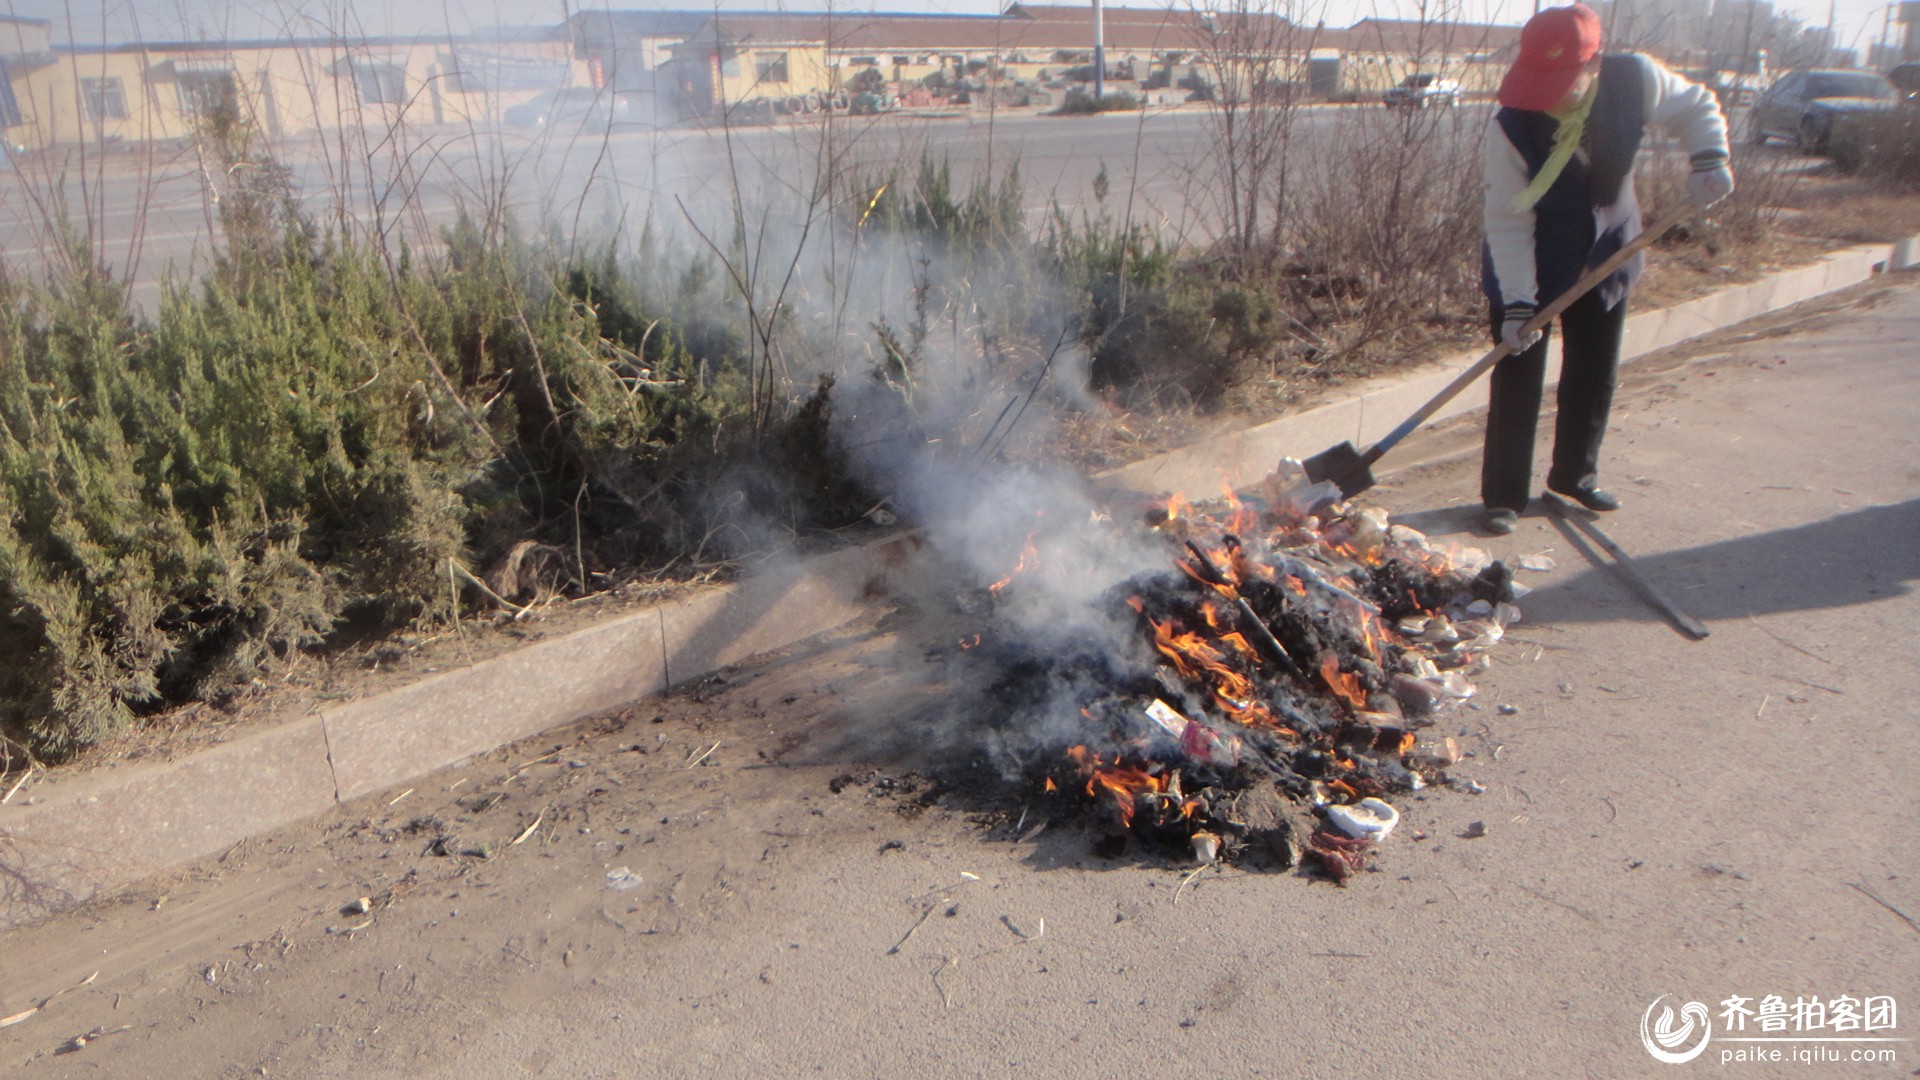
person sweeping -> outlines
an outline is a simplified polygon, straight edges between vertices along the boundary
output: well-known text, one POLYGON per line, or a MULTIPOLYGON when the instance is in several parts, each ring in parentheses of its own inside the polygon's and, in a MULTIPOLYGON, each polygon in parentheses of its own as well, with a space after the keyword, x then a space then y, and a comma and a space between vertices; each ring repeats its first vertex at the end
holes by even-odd
MULTIPOLYGON (((1547 339, 1543 331, 1522 332, 1538 310, 1640 234, 1643 224, 1632 177, 1647 125, 1658 125, 1678 140, 1691 157, 1686 197, 1694 206, 1708 206, 1733 192, 1726 123, 1715 94, 1640 53, 1601 54, 1602 24, 1593 9, 1579 3, 1539 11, 1522 28, 1517 58, 1501 83, 1485 140, 1485 236, 1482 277, 1495 341, 1513 349, 1492 374, 1482 474, 1485 525, 1492 534, 1511 534, 1529 501, 1534 442, 1545 371, 1547 339)), ((1563 360, 1548 488, 1598 512, 1618 509, 1618 499, 1598 486, 1598 456, 1613 396, 1629 292, 1640 274, 1644 259, 1638 254, 1560 314, 1563 360)))

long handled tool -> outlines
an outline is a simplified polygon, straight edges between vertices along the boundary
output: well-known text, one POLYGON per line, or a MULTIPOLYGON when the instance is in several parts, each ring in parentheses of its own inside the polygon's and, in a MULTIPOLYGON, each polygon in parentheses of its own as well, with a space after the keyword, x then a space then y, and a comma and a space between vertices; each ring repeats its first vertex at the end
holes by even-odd
MULTIPOLYGON (((1305 472, 1313 481, 1333 481, 1347 499, 1372 487, 1376 482, 1370 467, 1441 408, 1514 350, 1502 342, 1464 371, 1400 425, 1362 454, 1347 440, 1303 461, 1305 472)), ((1686 216, 1694 208, 1684 201, 1617 252, 1585 273, 1573 286, 1549 303, 1524 325, 1523 334, 1539 330, 1686 216)))
POLYGON ((1568 500, 1550 491, 1544 491, 1541 496, 1560 521, 1580 531, 1607 552, 1623 575, 1657 608, 1668 617, 1681 632, 1696 640, 1707 638, 1710 632, 1707 626, 1685 612, 1641 571, 1628 554, 1621 548, 1581 510, 1568 500))

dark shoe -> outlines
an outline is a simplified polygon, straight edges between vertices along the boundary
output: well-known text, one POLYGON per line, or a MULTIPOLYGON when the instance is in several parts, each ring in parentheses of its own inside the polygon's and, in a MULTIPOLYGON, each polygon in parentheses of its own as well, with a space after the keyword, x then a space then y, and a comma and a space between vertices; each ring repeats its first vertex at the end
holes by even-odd
POLYGON ((1596 487, 1583 487, 1563 490, 1549 486, 1549 490, 1574 501, 1591 511, 1606 512, 1617 510, 1620 506, 1619 500, 1612 494, 1596 487))
POLYGON ((1484 528, 1493 535, 1510 535, 1515 531, 1518 521, 1518 515, 1516 511, 1504 508, 1487 508, 1483 520, 1484 528))

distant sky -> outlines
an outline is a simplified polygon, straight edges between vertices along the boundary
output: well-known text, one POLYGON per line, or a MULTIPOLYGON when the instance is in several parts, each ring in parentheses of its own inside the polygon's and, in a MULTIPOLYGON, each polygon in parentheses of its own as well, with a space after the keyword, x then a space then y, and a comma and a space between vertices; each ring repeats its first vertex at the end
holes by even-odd
MULTIPOLYGON (((356 26, 367 35, 408 34, 461 31, 477 26, 553 24, 581 5, 547 0, 233 0, 0 0, 0 12, 54 21, 58 38, 85 42, 145 40, 323 36, 336 26, 356 26)), ((1323 19, 1330 26, 1344 26, 1367 16, 1417 17, 1419 0, 1294 0, 1294 10, 1323 19)), ((1879 39, 1887 6, 1879 0, 1831 0, 1840 44, 1859 48, 1879 39)), ((1428 0, 1428 10, 1465 21, 1519 22, 1534 10, 1533 0, 1428 0)), ((841 0, 835 6, 842 10, 859 9, 925 13, 990 14, 1005 5, 997 0, 841 0)), ((826 0, 721 0, 726 9, 819 10, 829 5, 826 0)), ((1811 25, 1827 22, 1829 0, 1776 0, 1777 9, 1798 14, 1811 25)), ((615 9, 706 8, 712 3, 636 2, 611 4, 615 9)), ((1152 6, 1137 0, 1113 6, 1152 6)))

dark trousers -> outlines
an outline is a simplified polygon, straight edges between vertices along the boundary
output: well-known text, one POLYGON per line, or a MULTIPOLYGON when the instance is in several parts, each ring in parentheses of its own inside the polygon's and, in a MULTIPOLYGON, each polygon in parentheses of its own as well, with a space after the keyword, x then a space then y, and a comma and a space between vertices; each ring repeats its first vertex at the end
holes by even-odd
MULTIPOLYGON (((1600 445, 1608 422, 1626 314, 1625 299, 1608 310, 1596 292, 1589 292, 1562 312, 1563 359, 1552 460, 1546 482, 1548 488, 1563 492, 1594 485, 1600 445)), ((1528 351, 1501 359, 1492 373, 1481 486, 1483 502, 1489 508, 1524 510, 1530 497, 1536 427, 1541 405, 1549 331, 1528 351)), ((1501 316, 1493 312, 1493 330, 1497 343, 1501 316)))

